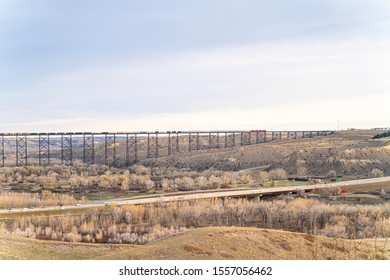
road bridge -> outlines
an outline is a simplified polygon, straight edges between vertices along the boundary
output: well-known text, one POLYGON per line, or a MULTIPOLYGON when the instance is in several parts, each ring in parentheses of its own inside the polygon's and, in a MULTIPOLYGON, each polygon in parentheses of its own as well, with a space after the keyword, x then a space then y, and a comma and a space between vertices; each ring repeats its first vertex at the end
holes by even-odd
POLYGON ((45 133, 0 133, 0 166, 14 166, 35 165, 44 166, 52 164, 66 164, 71 165, 78 162, 89 164, 103 164, 111 166, 129 166, 142 159, 159 157, 204 150, 230 148, 263 143, 276 140, 310 138, 330 135, 335 131, 288 131, 242 130, 217 130, 215 131, 148 131, 126 132, 67 132, 45 133))
POLYGON ((149 195, 126 198, 120 198, 103 201, 93 202, 88 201, 81 204, 60 206, 53 206, 42 208, 34 208, 30 209, 26 208, 6 209, 0 209, 0 214, 9 214, 23 212, 41 212, 59 210, 86 209, 102 207, 110 205, 137 205, 153 203, 204 199, 223 198, 252 198, 270 195, 276 195, 290 193, 308 192, 314 190, 334 188, 343 188, 348 189, 349 187, 390 182, 390 177, 382 177, 380 178, 374 178, 357 180, 340 182, 334 182, 327 184, 318 184, 302 186, 273 187, 265 188, 241 189, 214 190, 186 192, 155 195, 149 195))

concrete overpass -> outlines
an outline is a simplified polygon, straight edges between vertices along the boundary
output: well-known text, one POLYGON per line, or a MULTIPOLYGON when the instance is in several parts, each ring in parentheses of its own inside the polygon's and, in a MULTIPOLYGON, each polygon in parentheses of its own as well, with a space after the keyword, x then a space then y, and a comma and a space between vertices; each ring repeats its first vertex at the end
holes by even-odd
POLYGON ((245 189, 225 190, 200 191, 194 192, 186 192, 170 194, 158 195, 143 196, 131 198, 123 198, 97 202, 88 202, 78 205, 71 205, 41 208, 32 208, 34 209, 21 208, 13 209, 10 211, 6 209, 0 209, 0 214, 8 214, 24 212, 39 212, 52 211, 56 210, 60 211, 76 209, 84 209, 102 207, 109 205, 138 205, 152 203, 181 201, 203 199, 239 197, 257 197, 265 195, 273 195, 287 193, 295 193, 303 191, 306 192, 318 189, 324 189, 338 187, 346 189, 351 186, 356 186, 370 184, 374 184, 386 182, 390 182, 390 177, 382 177, 380 178, 375 178, 358 180, 341 182, 336 182, 328 184, 319 184, 303 186, 274 187, 268 188, 245 189))

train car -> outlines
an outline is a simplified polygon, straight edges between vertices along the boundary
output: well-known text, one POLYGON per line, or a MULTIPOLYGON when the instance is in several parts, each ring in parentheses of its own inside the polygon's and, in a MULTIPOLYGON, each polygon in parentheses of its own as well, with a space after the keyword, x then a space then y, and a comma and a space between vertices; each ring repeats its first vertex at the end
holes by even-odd
POLYGON ((27 135, 30 133, 24 132, 15 132, 17 133, 11 132, 13 133, 5 133, 5 136, 14 136, 23 135, 27 135))

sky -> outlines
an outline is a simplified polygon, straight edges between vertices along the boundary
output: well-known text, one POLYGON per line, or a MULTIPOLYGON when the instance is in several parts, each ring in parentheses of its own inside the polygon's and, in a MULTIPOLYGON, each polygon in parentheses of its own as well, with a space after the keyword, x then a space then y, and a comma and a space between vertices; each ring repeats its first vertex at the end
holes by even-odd
POLYGON ((386 0, 272 0, 197 0, 131 0, 102 1, 98 0, 0 0, 0 132, 125 131, 249 129, 286 130, 309 130, 384 127, 390 126, 388 110, 390 100, 390 2, 386 0))

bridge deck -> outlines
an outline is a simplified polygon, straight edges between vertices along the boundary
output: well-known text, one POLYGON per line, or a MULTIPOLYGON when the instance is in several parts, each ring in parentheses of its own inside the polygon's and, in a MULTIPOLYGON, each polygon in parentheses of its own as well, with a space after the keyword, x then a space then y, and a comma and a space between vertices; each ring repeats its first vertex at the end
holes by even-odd
POLYGON ((351 186, 382 183, 390 181, 390 177, 383 177, 379 178, 375 178, 325 184, 320 184, 304 186, 295 186, 281 187, 263 188, 236 190, 229 190, 205 191, 189 193, 184 192, 179 194, 178 193, 162 195, 155 195, 131 198, 114 199, 103 202, 87 202, 78 206, 70 205, 59 207, 47 207, 43 209, 33 208, 35 209, 13 209, 11 211, 4 209, 0 209, 0 214, 8 214, 17 213, 21 211, 26 212, 40 212, 58 210, 81 209, 103 207, 109 203, 114 203, 118 205, 135 205, 153 203, 178 201, 204 199, 238 197, 254 197, 266 195, 273 195, 285 193, 291 193, 302 191, 309 191, 317 189, 322 189, 338 187, 347 188, 351 186))
POLYGON ((56 132, 34 133, 21 132, 17 133, 0 133, 0 166, 46 165, 55 164, 67 164, 71 165, 76 162, 91 164, 97 163, 112 166, 128 166, 137 162, 141 159, 152 158, 202 150, 226 148, 264 143, 277 140, 308 138, 330 135, 334 131, 294 131, 236 130, 202 131, 163 131, 113 132, 56 132))

